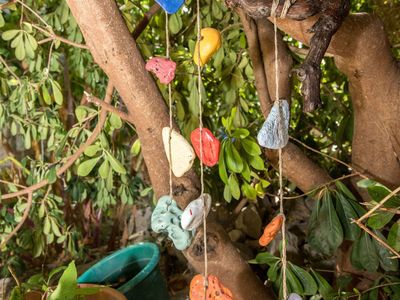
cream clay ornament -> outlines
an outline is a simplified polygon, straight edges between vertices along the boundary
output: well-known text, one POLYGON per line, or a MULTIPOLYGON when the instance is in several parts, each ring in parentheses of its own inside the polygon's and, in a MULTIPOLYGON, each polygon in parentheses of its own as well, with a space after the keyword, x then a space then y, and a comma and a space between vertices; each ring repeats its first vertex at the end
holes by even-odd
POLYGON ((194 230, 200 226, 203 222, 203 215, 205 211, 207 217, 210 210, 211 204, 211 197, 209 194, 205 193, 203 196, 190 202, 183 212, 181 216, 181 225, 182 229, 190 231, 190 230, 194 230))
POLYGON ((172 164, 171 161, 169 147, 169 138, 170 128, 165 126, 162 130, 162 135, 164 147, 165 152, 168 160, 171 164, 173 174, 177 177, 183 176, 186 172, 190 170, 193 164, 195 157, 195 153, 192 147, 184 137, 174 130, 172 128, 171 135, 171 150, 172 164))

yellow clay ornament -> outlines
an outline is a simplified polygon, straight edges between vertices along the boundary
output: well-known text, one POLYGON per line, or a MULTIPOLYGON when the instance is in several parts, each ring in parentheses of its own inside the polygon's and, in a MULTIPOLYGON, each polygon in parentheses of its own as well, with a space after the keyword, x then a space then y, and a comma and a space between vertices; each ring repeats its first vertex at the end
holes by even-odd
POLYGON ((202 28, 201 31, 201 36, 200 47, 198 46, 199 41, 197 41, 193 57, 195 64, 202 66, 204 66, 210 59, 218 50, 221 46, 221 36, 219 31, 213 28, 202 28), (200 49, 200 65, 198 62, 198 53, 199 47, 200 49))

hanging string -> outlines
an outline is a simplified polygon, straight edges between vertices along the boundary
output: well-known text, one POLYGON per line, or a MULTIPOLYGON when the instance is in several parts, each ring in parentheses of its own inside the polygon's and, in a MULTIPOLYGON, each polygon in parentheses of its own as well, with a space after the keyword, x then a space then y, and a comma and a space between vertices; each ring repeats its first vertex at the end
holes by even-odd
MULTIPOLYGON (((172 132, 173 125, 172 108, 172 87, 170 82, 168 85, 168 94, 169 116, 169 135, 168 139, 169 163, 169 195, 172 199, 173 195, 173 191, 172 170, 172 148, 171 144, 172 132)), ((165 12, 166 22, 165 21, 166 41, 166 56, 169 60, 170 56, 170 44, 169 35, 170 37, 169 30, 169 19, 168 14, 169 13, 165 12)))
MULTIPOLYGON (((201 21, 200 0, 197 0, 197 39, 197 43, 198 47, 197 52, 198 58, 197 56, 198 93, 199 124, 200 136, 200 196, 203 201, 204 208, 206 208, 206 202, 203 196, 204 192, 204 177, 203 156, 203 136, 202 105, 202 80, 201 73, 202 69, 201 65, 200 44, 202 39, 201 32, 201 21)), ((204 258, 204 295, 206 299, 206 295, 208 284, 208 266, 207 243, 207 238, 206 209, 203 209, 203 224, 204 258)))
MULTIPOLYGON (((286 241, 286 218, 284 213, 283 202, 283 169, 282 150, 281 147, 278 151, 278 161, 279 183, 279 191, 280 213, 283 217, 282 228, 281 227, 282 237, 282 251, 281 255, 282 265, 282 283, 283 299, 287 300, 287 276, 286 272, 287 266, 286 241)), ((280 101, 279 92, 279 77, 278 73, 279 69, 278 56, 278 46, 276 18, 276 10, 279 4, 279 0, 274 0, 273 4, 271 8, 271 16, 273 16, 274 30, 274 44, 275 66, 275 101, 280 101)), ((294 1, 286 0, 285 4, 280 17, 283 18, 286 16, 287 12, 291 5, 294 1)), ((281 106, 279 105, 280 114, 278 112, 278 124, 280 124, 280 128, 282 128, 282 119, 281 106)))

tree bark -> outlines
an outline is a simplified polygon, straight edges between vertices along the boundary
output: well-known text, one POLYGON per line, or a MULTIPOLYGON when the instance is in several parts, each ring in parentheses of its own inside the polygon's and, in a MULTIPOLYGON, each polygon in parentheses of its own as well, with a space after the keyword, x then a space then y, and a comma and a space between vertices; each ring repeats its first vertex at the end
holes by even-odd
MULTIPOLYGON (((168 185, 169 167, 163 148, 161 133, 162 128, 169 125, 168 111, 165 102, 152 78, 145 70, 145 64, 134 40, 131 36, 113 0, 94 0, 90 1, 72 0, 66 0, 81 29, 87 44, 95 60, 104 71, 121 96, 129 112, 130 120, 135 126, 142 144, 142 151, 149 173, 151 181, 157 197, 168 193, 169 189, 168 185)), ((218 275, 223 284, 229 288, 238 300, 251 299, 275 299, 252 271, 247 262, 242 259, 239 253, 225 236, 219 226, 209 225, 208 236, 214 241, 209 243, 208 251, 209 255, 209 273, 218 275), (243 290, 243 281, 248 285, 243 290)), ((199 190, 198 178, 192 170, 180 178, 174 178, 174 197, 182 208, 198 196, 199 190)), ((201 249, 202 241, 197 237, 185 255, 199 273, 203 272, 202 253, 192 249, 201 249)))

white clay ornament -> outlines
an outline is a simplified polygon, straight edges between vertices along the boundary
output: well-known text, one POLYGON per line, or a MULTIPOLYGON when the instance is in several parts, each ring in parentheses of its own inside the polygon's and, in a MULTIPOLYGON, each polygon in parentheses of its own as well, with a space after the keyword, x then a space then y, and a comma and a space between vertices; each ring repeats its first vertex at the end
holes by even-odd
POLYGON ((199 198, 194 200, 190 202, 183 212, 181 216, 181 227, 186 230, 194 230, 202 224, 203 220, 203 214, 205 210, 207 216, 210 210, 211 204, 211 196, 207 193, 203 194, 203 198, 199 198), (203 206, 205 202, 205 207, 203 206))
MULTIPOLYGON (((187 171, 191 169, 195 158, 195 153, 192 147, 184 137, 174 130, 172 128, 171 135, 171 142, 172 172, 176 177, 180 177, 184 175, 187 171)), ((171 162, 169 153, 169 138, 170 128, 165 126, 162 130, 162 136, 163 140, 164 148, 168 161, 171 162)))

